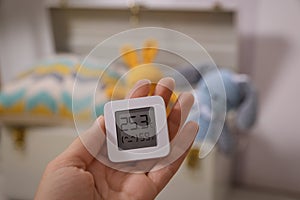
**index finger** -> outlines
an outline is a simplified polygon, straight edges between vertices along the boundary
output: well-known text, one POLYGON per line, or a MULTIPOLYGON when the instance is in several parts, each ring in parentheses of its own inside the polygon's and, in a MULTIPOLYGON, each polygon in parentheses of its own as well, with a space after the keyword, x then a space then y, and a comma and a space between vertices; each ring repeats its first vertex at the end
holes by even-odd
POLYGON ((127 98, 134 98, 143 97, 148 95, 150 90, 150 86, 151 82, 149 80, 145 79, 141 80, 138 80, 140 81, 136 82, 132 89, 130 90, 126 97, 127 98))
POLYGON ((175 87, 175 82, 173 78, 167 77, 162 79, 157 83, 155 90, 154 95, 157 95, 162 97, 165 103, 166 108, 167 107, 171 96, 175 87))

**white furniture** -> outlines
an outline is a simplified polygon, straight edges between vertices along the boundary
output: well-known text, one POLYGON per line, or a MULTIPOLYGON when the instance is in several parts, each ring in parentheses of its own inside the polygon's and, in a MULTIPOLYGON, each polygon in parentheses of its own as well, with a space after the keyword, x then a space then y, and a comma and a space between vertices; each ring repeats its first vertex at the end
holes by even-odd
MULTIPOLYGON (((48 162, 65 149, 74 139, 77 135, 74 127, 32 127, 25 130, 25 135, 23 147, 19 146, 14 137, 16 133, 14 129, 4 127, 2 129, 1 148, 3 184, 6 197, 14 199, 33 199, 35 193, 44 170, 48 162)), ((216 150, 214 150, 204 159, 199 161, 198 166, 194 168, 190 168, 186 162, 182 165, 179 171, 158 197, 157 200, 169 199, 178 200, 182 199, 224 200, 230 189, 230 184, 231 160, 216 150)))
POLYGON ((157 199, 160 200, 168 199, 177 200, 187 199, 192 200, 224 200, 229 199, 228 195, 230 194, 231 190, 231 178, 232 162, 232 158, 226 156, 217 150, 215 148, 207 157, 202 160, 199 160, 198 167, 192 168, 187 164, 187 158, 177 173, 163 191, 159 195, 157 199))

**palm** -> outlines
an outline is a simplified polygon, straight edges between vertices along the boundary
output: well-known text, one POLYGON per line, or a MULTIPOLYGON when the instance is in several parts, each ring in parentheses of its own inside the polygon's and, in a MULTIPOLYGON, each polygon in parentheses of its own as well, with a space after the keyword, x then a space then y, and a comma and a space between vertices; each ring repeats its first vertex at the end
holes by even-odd
POLYGON ((95 167, 99 169, 99 173, 95 176, 95 182, 100 184, 95 184, 95 188, 98 193, 98 198, 101 199, 153 199, 157 195, 158 191, 155 185, 152 181, 147 175, 142 173, 138 174, 123 172, 118 171, 114 169, 104 166, 98 162, 95 162, 91 165, 96 165, 95 167), (104 172, 106 173, 101 173, 101 171, 104 172), (148 198, 151 196, 153 198, 148 198))
MULTIPOLYGON (((133 173, 120 171, 106 166, 93 157, 78 138, 66 151, 49 164, 47 168, 43 179, 47 181, 42 181, 35 199, 45 199, 42 191, 49 185, 55 184, 59 188, 64 188, 63 192, 53 194, 57 199, 63 198, 64 199, 154 199, 169 181, 176 172, 185 158, 192 141, 188 142, 182 155, 169 165, 158 170, 152 170, 150 168, 148 173, 133 173), (64 179, 68 179, 67 187, 61 184, 51 183, 51 179, 57 180, 64 179)), ((168 125, 170 140, 172 140, 175 136, 185 120, 193 103, 193 98, 191 94, 180 95, 178 100, 173 107, 168 117, 168 125)), ((160 81, 156 87, 154 94, 162 97, 167 105, 174 88, 174 81, 167 78, 160 81)), ((150 88, 150 83, 141 82, 136 84, 128 96, 130 98, 142 97, 148 95, 150 88)), ((194 138, 197 132, 198 128, 197 124, 193 122, 188 122, 181 130, 181 136, 194 138)), ((101 130, 105 133, 104 118, 100 117, 98 120, 100 125, 101 130)), ((160 161, 150 161, 153 168, 160 161)), ((106 149, 104 144, 100 149, 106 149)), ((169 156, 172 156, 172 149, 169 156)), ((98 132, 99 130, 93 131, 98 132)))

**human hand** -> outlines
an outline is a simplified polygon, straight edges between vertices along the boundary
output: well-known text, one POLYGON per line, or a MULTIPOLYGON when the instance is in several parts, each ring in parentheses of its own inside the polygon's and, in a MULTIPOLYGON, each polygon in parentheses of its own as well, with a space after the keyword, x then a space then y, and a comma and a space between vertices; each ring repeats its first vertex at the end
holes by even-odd
MULTIPOLYGON (((154 199, 166 185, 179 168, 187 154, 192 142, 198 131, 198 127, 197 123, 193 122, 184 123, 193 104, 193 96, 189 93, 184 93, 179 96, 177 101, 172 108, 168 117, 168 125, 170 141, 179 135, 182 138, 191 138, 182 149, 182 154, 173 162, 168 165, 153 171, 151 169, 146 173, 133 173, 121 171, 110 167, 97 160, 85 146, 86 143, 93 144, 91 149, 95 152, 99 152, 101 148, 106 148, 103 138, 99 138, 99 133, 105 134, 104 117, 100 116, 91 128, 85 133, 84 138, 77 138, 65 151, 52 161, 48 165, 45 171, 35 197, 36 200, 59 199, 70 199, 74 200, 85 199, 129 199, 133 200, 142 199, 154 199)), ((174 80, 170 78, 164 78, 159 81, 155 89, 154 95, 162 96, 167 106, 175 85, 174 80)), ((145 79, 136 84, 128 95, 129 98, 134 98, 146 96, 149 94, 151 83, 145 79)), ((170 157, 174 151, 171 144, 171 150, 170 157)))

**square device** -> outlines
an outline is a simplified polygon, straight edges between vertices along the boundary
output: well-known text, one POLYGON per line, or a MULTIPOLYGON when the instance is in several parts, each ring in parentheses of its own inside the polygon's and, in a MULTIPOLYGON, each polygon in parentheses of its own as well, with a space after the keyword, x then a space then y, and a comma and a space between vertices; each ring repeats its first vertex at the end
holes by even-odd
POLYGON ((148 96, 145 97, 112 101, 105 104, 104 109, 107 142, 108 154, 109 159, 113 162, 121 162, 132 161, 156 158, 167 156, 170 150, 168 129, 165 105, 164 100, 159 96, 148 96))

